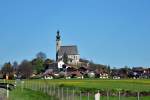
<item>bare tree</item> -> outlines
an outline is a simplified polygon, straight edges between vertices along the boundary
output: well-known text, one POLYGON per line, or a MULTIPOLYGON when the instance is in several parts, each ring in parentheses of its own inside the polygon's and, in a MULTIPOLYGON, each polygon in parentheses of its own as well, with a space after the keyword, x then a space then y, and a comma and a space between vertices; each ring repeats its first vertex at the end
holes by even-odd
POLYGON ((42 52, 38 52, 40 53, 37 53, 36 57, 39 59, 45 60, 46 58, 46 54, 42 52))
POLYGON ((33 70, 33 66, 32 65, 29 61, 25 60, 20 64, 20 65, 18 69, 18 73, 17 71, 18 75, 21 75, 23 79, 24 78, 30 78, 31 74, 32 76, 33 70))

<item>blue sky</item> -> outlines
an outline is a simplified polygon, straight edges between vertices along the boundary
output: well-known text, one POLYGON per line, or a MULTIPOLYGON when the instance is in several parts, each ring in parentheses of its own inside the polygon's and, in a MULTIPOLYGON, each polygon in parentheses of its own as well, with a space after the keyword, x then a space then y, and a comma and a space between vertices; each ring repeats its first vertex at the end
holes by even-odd
POLYGON ((78 45, 81 57, 91 60, 97 63, 104 64, 108 64, 113 67, 121 67, 127 65, 131 67, 136 66, 143 66, 147 67, 150 66, 150 5, 150 0, 1 0, 0 3, 0 62, 1 66, 4 62, 11 61, 20 61, 26 59, 30 60, 35 57, 36 53, 41 51, 46 53, 49 58, 55 59, 55 39, 56 31, 59 29, 61 33, 63 45, 75 44, 78 45))

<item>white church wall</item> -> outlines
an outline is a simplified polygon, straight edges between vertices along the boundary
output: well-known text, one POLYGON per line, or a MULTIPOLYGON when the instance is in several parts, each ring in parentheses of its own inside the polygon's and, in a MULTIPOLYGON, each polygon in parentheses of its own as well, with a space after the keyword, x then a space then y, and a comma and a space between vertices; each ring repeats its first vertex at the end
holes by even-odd
POLYGON ((63 68, 61 67, 65 64, 64 63, 63 61, 59 61, 58 64, 58 68, 63 68))

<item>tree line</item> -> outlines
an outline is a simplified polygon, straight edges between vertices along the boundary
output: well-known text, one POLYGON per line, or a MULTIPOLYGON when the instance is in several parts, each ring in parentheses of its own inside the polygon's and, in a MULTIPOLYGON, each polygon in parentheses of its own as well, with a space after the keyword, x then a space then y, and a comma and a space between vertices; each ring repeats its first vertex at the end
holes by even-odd
POLYGON ((50 63, 54 62, 54 60, 47 58, 45 53, 41 52, 40 52, 38 53, 37 53, 36 57, 30 61, 26 60, 23 60, 19 65, 15 60, 15 62, 11 64, 10 62, 6 62, 2 67, 0 73, 1 71, 1 78, 5 78, 7 74, 8 77, 9 75, 9 79, 20 78, 30 78, 30 76, 35 75, 42 74, 49 65, 50 63))
MULTIPOLYGON (((25 79, 30 78, 34 76, 42 76, 42 75, 48 68, 53 69, 54 66, 50 64, 56 63, 55 62, 55 61, 49 58, 47 58, 46 54, 42 52, 38 52, 40 53, 37 53, 35 58, 30 61, 26 60, 24 60, 19 64, 15 61, 14 63, 6 62, 2 67, 0 71, 1 78, 6 78, 6 76, 9 76, 9 79, 19 78, 23 78, 25 79)), ((98 79, 101 76, 99 75, 107 74, 110 76, 108 77, 113 77, 130 78, 136 77, 137 78, 143 77, 146 78, 150 78, 150 68, 136 67, 131 68, 127 66, 126 66, 122 68, 113 68, 108 65, 98 64, 97 64, 92 61, 91 61, 84 59, 80 59, 80 63, 76 65, 68 65, 72 67, 67 69, 71 71, 71 72, 75 72, 73 71, 79 72, 80 70, 80 74, 85 74, 93 72, 98 79)), ((64 55, 64 59, 63 60, 67 66, 67 57, 68 56, 64 55)), ((60 69, 59 71, 61 71, 60 69)))

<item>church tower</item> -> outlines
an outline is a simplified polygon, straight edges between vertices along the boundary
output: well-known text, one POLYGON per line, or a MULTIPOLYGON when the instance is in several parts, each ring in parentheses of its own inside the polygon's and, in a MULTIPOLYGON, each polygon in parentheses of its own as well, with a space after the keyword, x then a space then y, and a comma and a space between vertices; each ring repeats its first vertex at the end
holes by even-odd
POLYGON ((61 38, 59 30, 57 31, 56 40, 56 61, 58 61, 58 53, 60 49, 61 43, 61 38))

